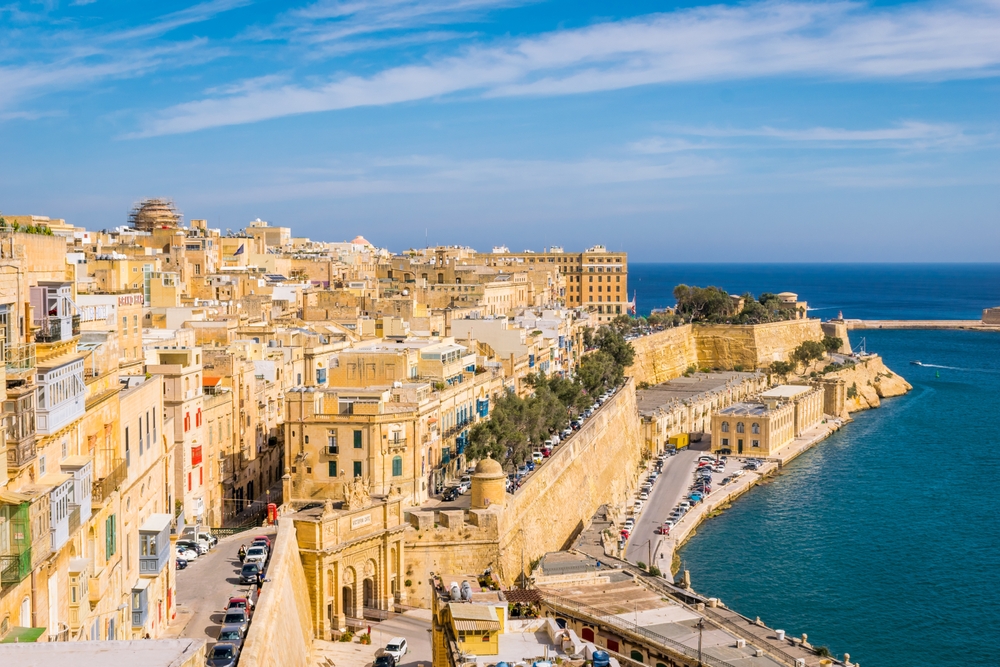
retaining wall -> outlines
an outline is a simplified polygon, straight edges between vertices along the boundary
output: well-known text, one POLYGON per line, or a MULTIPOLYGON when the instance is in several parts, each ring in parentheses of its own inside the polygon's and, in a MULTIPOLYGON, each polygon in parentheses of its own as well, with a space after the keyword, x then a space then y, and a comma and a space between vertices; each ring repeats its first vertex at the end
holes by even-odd
POLYGON ((240 658, 240 667, 304 667, 308 665, 312 642, 312 624, 309 611, 310 607, 307 584, 299 554, 294 525, 291 520, 279 521, 279 529, 273 545, 273 552, 267 574, 268 581, 264 584, 240 658))

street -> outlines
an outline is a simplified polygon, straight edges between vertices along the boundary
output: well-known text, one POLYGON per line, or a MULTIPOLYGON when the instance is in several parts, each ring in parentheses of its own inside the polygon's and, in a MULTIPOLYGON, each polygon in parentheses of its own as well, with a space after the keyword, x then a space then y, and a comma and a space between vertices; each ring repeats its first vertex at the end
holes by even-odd
MULTIPOLYGON (((708 445, 702 441, 699 448, 689 447, 666 459, 660 476, 654 484, 653 489, 643 511, 640 515, 626 547, 626 560, 633 562, 643 562, 649 565, 655 565, 663 572, 669 572, 670 563, 663 560, 663 555, 660 551, 661 542, 666 536, 655 533, 656 528, 667 518, 671 511, 688 493, 690 487, 694 481, 694 474, 698 457, 707 454, 708 445)), ((713 491, 721 488, 720 481, 725 477, 742 468, 743 462, 730 456, 724 473, 713 473, 712 478, 713 491)))
POLYGON ((178 609, 176 634, 171 631, 170 636, 204 639, 210 644, 216 641, 229 597, 243 593, 248 587, 239 585, 240 562, 237 553, 240 545, 250 543, 256 535, 267 535, 273 540, 277 532, 272 528, 248 530, 220 541, 216 547, 188 564, 187 568, 177 572, 177 591, 178 609))

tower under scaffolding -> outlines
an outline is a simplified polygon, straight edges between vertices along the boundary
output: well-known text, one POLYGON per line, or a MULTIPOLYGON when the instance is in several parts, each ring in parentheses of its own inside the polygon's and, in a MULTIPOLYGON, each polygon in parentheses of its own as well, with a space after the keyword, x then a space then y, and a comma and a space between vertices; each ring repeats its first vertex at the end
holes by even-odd
POLYGON ((164 198, 153 198, 142 200, 134 205, 128 216, 129 225, 136 230, 145 231, 161 228, 175 228, 179 226, 182 220, 182 215, 177 210, 172 200, 164 198))

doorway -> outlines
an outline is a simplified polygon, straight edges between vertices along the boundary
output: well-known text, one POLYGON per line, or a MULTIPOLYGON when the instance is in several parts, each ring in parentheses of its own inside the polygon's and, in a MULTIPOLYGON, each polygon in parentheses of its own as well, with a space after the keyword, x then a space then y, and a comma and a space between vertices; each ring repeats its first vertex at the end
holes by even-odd
POLYGON ((737 440, 738 446, 738 454, 742 456, 744 449, 744 442, 742 438, 737 440))

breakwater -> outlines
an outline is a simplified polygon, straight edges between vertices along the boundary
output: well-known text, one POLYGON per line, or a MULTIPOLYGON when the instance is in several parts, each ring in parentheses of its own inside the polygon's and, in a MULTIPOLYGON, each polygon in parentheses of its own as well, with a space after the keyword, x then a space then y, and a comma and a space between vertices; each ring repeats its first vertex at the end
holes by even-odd
POLYGON ((1000 331, 1000 326, 987 324, 979 320, 860 320, 850 319, 845 321, 849 330, 868 330, 877 329, 900 330, 961 330, 1000 331))

